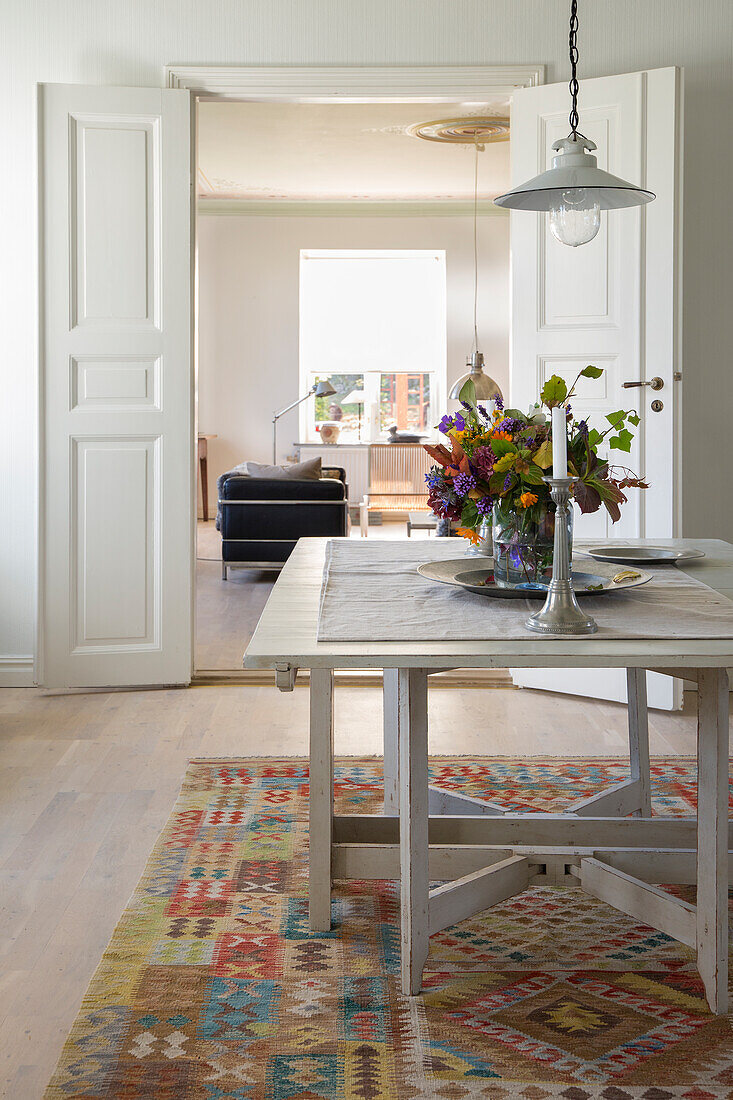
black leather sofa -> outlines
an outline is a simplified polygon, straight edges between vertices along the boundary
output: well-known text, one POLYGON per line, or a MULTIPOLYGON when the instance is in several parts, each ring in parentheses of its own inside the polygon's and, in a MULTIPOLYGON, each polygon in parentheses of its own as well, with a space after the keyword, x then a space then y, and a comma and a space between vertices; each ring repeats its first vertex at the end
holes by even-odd
POLYGON ((221 479, 219 491, 220 529, 222 540, 222 578, 226 581, 228 568, 232 566, 251 568, 280 569, 294 548, 298 539, 305 536, 345 536, 348 532, 348 507, 345 471, 341 468, 323 468, 322 476, 319 480, 264 479, 232 474, 221 479))

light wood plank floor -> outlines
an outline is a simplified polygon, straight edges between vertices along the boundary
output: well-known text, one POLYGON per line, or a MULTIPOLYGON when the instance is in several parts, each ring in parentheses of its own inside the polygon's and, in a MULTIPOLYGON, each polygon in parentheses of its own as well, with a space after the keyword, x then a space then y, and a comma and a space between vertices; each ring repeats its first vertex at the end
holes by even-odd
MULTIPOLYGON (((221 579, 221 539, 213 520, 198 520, 197 527, 196 599, 196 635, 195 658, 197 671, 241 671, 242 657, 277 577, 277 572, 254 570, 230 569, 227 582, 221 579)), ((369 539, 392 539, 406 537, 406 520, 391 518, 387 522, 370 527, 369 539)), ((417 540, 434 536, 426 531, 414 531, 411 537, 417 540)), ((352 538, 360 538, 359 525, 353 525, 351 533, 352 538)), ((462 540, 456 540, 463 547, 462 540)))
MULTIPOLYGON (((20 1100, 41 1096, 87 985, 177 795, 188 758, 194 756, 303 755, 307 752, 307 688, 282 695, 269 686, 206 686, 186 690, 47 696, 36 690, 0 690, 0 1067, 0 1094, 20 1100)), ((431 749, 434 753, 594 755, 626 755, 624 707, 523 691, 436 688, 430 695, 431 749)), ((336 749, 345 755, 381 752, 381 695, 378 689, 345 687, 336 692, 336 749)), ((651 749, 657 755, 694 753, 694 716, 689 705, 683 714, 654 714, 651 723, 651 749)))

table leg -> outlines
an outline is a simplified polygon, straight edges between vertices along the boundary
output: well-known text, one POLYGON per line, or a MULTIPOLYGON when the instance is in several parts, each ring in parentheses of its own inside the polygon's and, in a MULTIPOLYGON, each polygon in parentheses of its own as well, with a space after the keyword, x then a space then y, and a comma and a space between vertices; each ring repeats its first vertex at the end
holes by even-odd
POLYGON ((697 867, 697 966, 704 983, 708 1004, 714 1013, 723 1014, 727 1011, 728 991, 728 738, 728 677, 725 669, 700 669, 698 676, 698 754, 697 867))
POLYGON ((397 713, 399 748, 401 908, 401 983, 403 995, 414 995, 421 991, 422 973, 428 954, 429 935, 428 927, 429 885, 428 860, 428 769, 427 674, 425 669, 411 669, 398 670, 397 691, 397 713))
POLYGON ((627 697, 630 768, 631 779, 638 781, 639 797, 639 804, 634 816, 650 817, 652 815, 651 802, 649 743, 646 670, 638 668, 627 668, 627 697))
POLYGON ((399 812, 398 719, 397 721, 398 669, 386 668, 383 672, 383 749, 384 765, 383 769, 384 795, 384 816, 396 817, 399 812))
POLYGON ((309 923, 311 931, 329 931, 331 926, 331 859, 333 818, 333 669, 310 669, 310 729, 309 812, 309 923))
POLYGON ((630 769, 630 778, 611 785, 592 795, 579 800, 568 807, 568 812, 584 816, 624 816, 631 815, 645 817, 651 816, 651 801, 646 669, 627 668, 627 703, 630 769))

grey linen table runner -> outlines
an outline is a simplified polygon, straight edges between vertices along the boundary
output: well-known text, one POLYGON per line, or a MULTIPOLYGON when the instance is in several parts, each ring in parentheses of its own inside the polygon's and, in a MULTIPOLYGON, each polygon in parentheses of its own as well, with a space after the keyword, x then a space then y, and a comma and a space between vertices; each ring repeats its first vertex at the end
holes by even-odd
MULTIPOLYGON (((524 624, 529 614, 543 606, 540 600, 493 598, 423 578, 416 569, 423 562, 461 558, 463 543, 457 539, 429 540, 328 542, 322 585, 317 636, 319 641, 414 641, 524 639, 531 635, 524 624)), ((651 570, 653 578, 648 584, 623 592, 581 598, 582 607, 596 619, 599 629, 595 637, 622 638, 733 638, 733 602, 672 566, 651 570)), ((623 566, 605 564, 575 553, 573 568, 606 576, 614 576, 623 566)), ((480 559, 465 555, 465 570, 480 567, 480 559)))

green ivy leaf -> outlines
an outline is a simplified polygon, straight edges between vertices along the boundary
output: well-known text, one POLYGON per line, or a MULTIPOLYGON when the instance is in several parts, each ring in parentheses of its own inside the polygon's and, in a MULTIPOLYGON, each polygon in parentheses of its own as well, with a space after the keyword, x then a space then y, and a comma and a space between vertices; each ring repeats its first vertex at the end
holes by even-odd
POLYGON ((552 463, 552 444, 551 440, 545 440, 540 446, 534 457, 533 461, 542 469, 546 469, 550 467, 552 463))
POLYGON ((493 468, 496 473, 505 473, 512 469, 516 460, 516 453, 506 453, 495 462, 493 468))
POLYGON ((489 442, 490 448, 497 457, 501 457, 510 453, 513 455, 517 453, 517 447, 512 443, 504 439, 492 438, 489 442))
POLYGON ((609 448, 619 450, 626 452, 630 452, 633 439, 632 433, 625 428, 616 435, 609 438, 609 448))
POLYGON ((605 416, 612 428, 616 429, 620 429, 625 422, 626 416, 626 410, 619 410, 605 416))
POLYGON ((567 383, 559 376, 553 375, 546 381, 541 393, 542 402, 549 408, 562 404, 567 397, 567 383))
POLYGON ((522 480, 531 485, 539 485, 543 484, 543 471, 535 462, 531 462, 528 469, 522 473, 522 480))
POLYGON ((627 417, 628 422, 635 427, 639 425, 640 421, 640 416, 635 413, 629 413, 627 417))
POLYGON ((602 433, 598 432, 595 428, 589 430, 588 440, 589 446, 592 448, 596 447, 603 439, 602 433))
POLYGON ((472 379, 468 378, 463 385, 459 393, 459 400, 468 404, 475 409, 476 405, 476 394, 475 385, 472 379))
POLYGON ((588 365, 580 372, 580 376, 596 379, 602 376, 604 372, 603 368, 599 368, 593 365, 588 365))
MULTIPOLYGON (((502 495, 505 478, 505 474, 501 472, 494 472, 489 481, 489 488, 492 496, 502 495)), ((512 474, 512 485, 514 479, 512 474)))
POLYGON ((472 499, 467 498, 464 503, 461 516, 461 526, 473 528, 478 527, 478 511, 475 503, 472 499))

